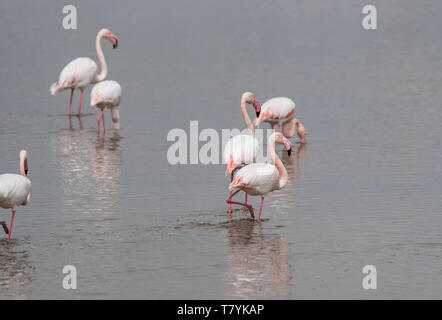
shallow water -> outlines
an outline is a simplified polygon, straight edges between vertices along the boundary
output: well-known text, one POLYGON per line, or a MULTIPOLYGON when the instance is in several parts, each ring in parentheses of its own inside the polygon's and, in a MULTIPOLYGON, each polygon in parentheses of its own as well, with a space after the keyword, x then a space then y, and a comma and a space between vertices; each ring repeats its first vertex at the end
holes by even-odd
MULTIPOLYGON (((63 5, 53 1, 4 2, 0 11, 0 91, 2 116, 0 120, 0 173, 18 171, 18 150, 27 149, 30 157, 31 203, 17 211, 12 242, 0 234, 0 298, 15 299, 138 298, 161 299, 184 298, 284 298, 440 298, 442 294, 442 209, 441 97, 441 2, 389 1, 378 5, 378 31, 365 31, 361 27, 363 1, 255 1, 133 1, 126 3, 111 0, 103 11, 98 3, 70 2, 78 7, 79 31, 64 31, 61 26, 63 5), (245 90, 252 90, 261 102, 275 96, 288 95, 297 103, 296 113, 308 130, 307 147, 295 146, 296 152, 291 158, 283 157, 290 176, 287 187, 266 197, 262 224, 250 220, 242 209, 236 209, 231 220, 226 213, 227 179, 222 165, 169 165, 165 155, 171 143, 165 140, 170 128, 189 130, 189 121, 198 119, 200 128, 242 128, 239 100, 245 90), (124 91, 121 107, 122 131, 96 136, 97 110, 84 104, 81 128, 77 117, 72 117, 72 131, 67 116, 68 92, 51 97, 48 88, 68 61, 82 55, 96 59, 94 45, 95 33, 106 25, 120 38, 119 48, 113 51, 108 43, 102 43, 110 71, 108 79, 120 81, 124 91), (362 290, 362 267, 375 264, 378 272, 378 290, 362 290), (78 272, 78 290, 65 291, 62 287, 64 265, 75 265, 78 272)), ((9 212, 2 209, 1 218, 9 221, 9 212)), ((256 209, 260 199, 251 198, 256 209)))

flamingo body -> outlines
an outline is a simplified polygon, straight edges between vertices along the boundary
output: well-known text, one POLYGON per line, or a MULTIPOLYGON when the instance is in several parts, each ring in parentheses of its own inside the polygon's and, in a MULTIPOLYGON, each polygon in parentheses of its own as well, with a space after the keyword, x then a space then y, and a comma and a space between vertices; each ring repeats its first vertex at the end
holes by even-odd
POLYGON ((282 125, 287 122, 291 120, 294 116, 295 108, 295 104, 290 98, 284 97, 277 97, 269 100, 262 105, 262 110, 257 122, 258 127, 262 122, 270 123, 272 126, 277 125, 282 125))
POLYGON ((10 209, 14 210, 18 207, 27 205, 30 199, 30 193, 31 183, 29 179, 20 175, 16 174, 4 174, 0 176, 0 206, 4 209, 10 209))
POLYGON ((120 120, 118 106, 120 105, 122 96, 122 89, 121 85, 117 82, 112 80, 107 80, 99 83, 94 86, 91 92, 91 105, 96 105, 99 109, 103 110, 97 120, 98 130, 100 132, 100 121, 103 117, 103 126, 105 131, 106 129, 104 119, 104 114, 109 107, 112 114, 112 119, 114 123, 114 128, 119 131, 120 127, 120 120))
POLYGON ((263 163, 252 163, 238 170, 235 175, 234 180, 230 185, 230 191, 236 188, 246 192, 250 195, 255 196, 259 195, 264 196, 273 191, 279 189, 280 174, 277 168, 273 164, 263 163))
POLYGON ((122 89, 121 85, 117 82, 112 80, 106 80, 108 81, 103 81, 99 83, 94 86, 91 92, 91 105, 95 105, 102 110, 107 104, 109 108, 114 107, 118 107, 121 101, 122 93, 122 89))
POLYGON ((65 66, 59 76, 59 80, 51 86, 50 90, 52 95, 55 95, 59 92, 68 89, 83 89, 92 83, 94 83, 96 80, 98 68, 97 64, 91 59, 86 57, 82 57, 73 60, 65 66))
POLYGON ((233 171, 242 167, 245 165, 250 164, 254 162, 258 154, 259 150, 259 144, 257 139, 253 136, 245 134, 241 134, 233 137, 227 142, 224 151, 224 160, 227 166, 226 171, 226 176, 233 171))

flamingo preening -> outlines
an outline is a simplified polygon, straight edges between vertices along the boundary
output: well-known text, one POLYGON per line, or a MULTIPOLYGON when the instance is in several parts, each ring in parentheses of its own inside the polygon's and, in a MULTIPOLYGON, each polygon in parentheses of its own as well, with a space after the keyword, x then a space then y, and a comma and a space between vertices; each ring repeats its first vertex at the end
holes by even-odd
MULTIPOLYGON (((233 137, 227 142, 224 151, 224 160, 227 166, 226 171, 226 177, 229 173, 231 176, 231 183, 233 180, 234 171, 246 165, 254 162, 259 152, 259 143, 255 136, 254 127, 246 109, 246 104, 250 104, 254 106, 257 117, 259 116, 261 108, 253 93, 249 92, 245 92, 242 96, 241 101, 241 109, 244 121, 248 130, 248 134, 240 134, 233 137)), ((229 206, 228 212, 231 213, 232 211, 231 201, 232 197, 232 192, 230 192, 229 198, 226 199, 229 206)), ((245 203, 247 205, 247 194, 246 192, 245 203)))
POLYGON ((19 153, 20 167, 20 175, 16 174, 6 174, 0 175, 0 207, 7 209, 12 209, 12 215, 9 230, 5 221, 0 221, 0 224, 8 235, 8 242, 11 236, 16 208, 22 205, 26 205, 30 200, 30 195, 31 181, 27 178, 28 168, 27 152, 23 150, 19 153))
POLYGON ((98 132, 100 134, 100 120, 103 119, 103 127, 104 131, 106 131, 104 115, 107 109, 111 109, 112 119, 114 123, 114 129, 119 131, 120 127, 120 119, 118 107, 121 101, 122 93, 122 88, 120 84, 115 81, 110 80, 99 83, 94 86, 91 92, 91 106, 96 105, 101 111, 100 115, 97 120, 98 132))
POLYGON ((80 89, 80 99, 78 111, 78 115, 81 116, 81 109, 84 90, 89 84, 96 83, 103 81, 107 77, 108 69, 101 45, 101 39, 104 38, 109 40, 112 44, 114 49, 116 49, 118 45, 118 38, 108 29, 101 29, 98 33, 96 39, 96 49, 99 62, 101 66, 101 70, 100 74, 97 74, 98 68, 96 63, 92 59, 85 57, 77 58, 66 65, 60 74, 58 82, 51 85, 50 90, 51 94, 55 95, 60 91, 68 89, 71 89, 71 93, 68 114, 70 117, 71 113, 73 94, 75 89, 80 89))
MULTIPOLYGON (((230 184, 229 188, 231 192, 235 189, 238 189, 231 195, 233 196, 241 190, 252 196, 261 196, 261 203, 258 220, 260 222, 264 199, 264 197, 270 192, 284 188, 288 181, 288 174, 282 162, 276 153, 275 148, 275 143, 282 144, 284 145, 290 157, 291 151, 291 144, 289 140, 283 136, 283 133, 275 132, 269 137, 268 149, 274 164, 262 163, 253 163, 245 166, 236 172, 234 181, 230 184)), ((245 204, 245 205, 250 211, 252 218, 254 218, 253 206, 245 204)), ((230 202, 234 204, 240 204, 242 203, 230 202)))

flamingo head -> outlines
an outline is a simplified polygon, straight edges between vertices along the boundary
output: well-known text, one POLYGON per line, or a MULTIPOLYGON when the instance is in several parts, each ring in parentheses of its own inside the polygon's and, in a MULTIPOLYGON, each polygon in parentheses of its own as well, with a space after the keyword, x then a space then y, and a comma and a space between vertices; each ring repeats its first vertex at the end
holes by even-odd
POLYGON ((272 134, 271 139, 273 136, 275 140, 274 141, 279 144, 283 144, 288 153, 289 157, 290 157, 292 150, 292 145, 290 141, 281 133, 280 132, 276 132, 272 134))
POLYGON ((256 116, 259 117, 261 110, 261 106, 258 100, 257 101, 253 93, 249 92, 245 92, 242 97, 242 101, 243 100, 247 103, 253 105, 254 108, 256 113, 256 116))
POLYGON ((21 170, 23 170, 25 176, 29 175, 28 174, 29 169, 28 164, 28 159, 27 152, 26 150, 22 150, 19 155, 20 165, 21 170))
POLYGON ((116 49, 118 46, 118 38, 108 29, 102 29, 102 33, 104 38, 108 39, 112 44, 114 49, 116 49))

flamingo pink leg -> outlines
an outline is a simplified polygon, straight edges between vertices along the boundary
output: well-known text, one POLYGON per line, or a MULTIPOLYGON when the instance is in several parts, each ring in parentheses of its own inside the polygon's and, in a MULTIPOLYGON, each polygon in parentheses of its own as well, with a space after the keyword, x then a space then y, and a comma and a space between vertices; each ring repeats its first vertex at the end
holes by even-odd
POLYGON ((71 89, 70 103, 69 105, 68 114, 70 117, 71 113, 72 105, 73 97, 74 89, 71 89))
MULTIPOLYGON (((228 198, 228 213, 232 213, 233 210, 232 209, 231 203, 230 202, 233 196, 232 193, 232 192, 231 190, 228 198)), ((231 183, 233 180, 233 171, 231 174, 231 183)))
POLYGON ((0 226, 1 224, 6 234, 9 234, 9 230, 7 226, 5 221, 1 221, 0 224, 0 226))
POLYGON ((12 232, 13 224, 15 215, 15 211, 13 209, 12 214, 11 222, 8 235, 8 240, 9 242, 12 232))
POLYGON ((261 218, 262 209, 263 207, 264 197, 262 197, 261 202, 260 210, 259 213, 258 222, 260 222, 261 218))
POLYGON ((84 89, 81 89, 80 98, 78 113, 79 118, 81 115, 82 102, 83 98, 84 89))
POLYGON ((248 196, 248 195, 245 191, 245 203, 247 206, 248 196))
POLYGON ((107 110, 108 106, 106 105, 103 109, 97 120, 98 129, 98 133, 100 133, 100 125, 101 119, 104 115, 105 111, 107 110))
POLYGON ((104 132, 106 132, 105 119, 104 115, 102 118, 103 122, 103 128, 104 132))
POLYGON ((248 208, 250 212, 252 218, 255 219, 253 208, 251 205, 247 205, 239 202, 235 202, 231 201, 231 204, 235 204, 244 206, 248 208))

